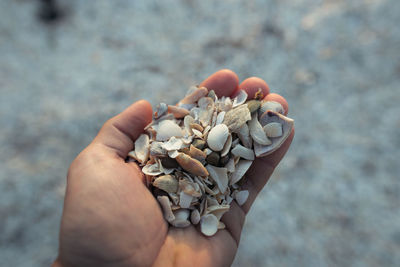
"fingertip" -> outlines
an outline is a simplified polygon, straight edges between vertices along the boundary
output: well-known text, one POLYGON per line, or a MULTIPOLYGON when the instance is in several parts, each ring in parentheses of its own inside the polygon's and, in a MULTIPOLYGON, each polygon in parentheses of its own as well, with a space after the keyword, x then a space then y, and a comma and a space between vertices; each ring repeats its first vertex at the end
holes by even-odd
POLYGON ((268 85, 264 80, 257 77, 251 77, 246 79, 239 85, 238 90, 243 90, 247 92, 249 100, 254 98, 256 93, 261 89, 262 91, 263 96, 264 96, 268 95, 270 90, 268 85))
POLYGON ((141 117, 143 121, 146 125, 152 121, 152 107, 150 103, 146 100, 142 99, 143 100, 140 100, 131 105, 128 109, 131 109, 135 111, 135 113, 138 111, 140 111, 141 117))
POLYGON ((271 93, 264 97, 265 102, 266 101, 274 101, 280 103, 284 109, 284 115, 287 115, 288 113, 288 104, 285 98, 278 94, 274 93, 271 93))
POLYGON ((239 79, 235 72, 231 70, 227 69, 223 69, 218 71, 211 75, 200 84, 200 87, 205 87, 210 90, 214 90, 218 97, 225 96, 231 96, 233 92, 237 90, 239 82, 239 79))

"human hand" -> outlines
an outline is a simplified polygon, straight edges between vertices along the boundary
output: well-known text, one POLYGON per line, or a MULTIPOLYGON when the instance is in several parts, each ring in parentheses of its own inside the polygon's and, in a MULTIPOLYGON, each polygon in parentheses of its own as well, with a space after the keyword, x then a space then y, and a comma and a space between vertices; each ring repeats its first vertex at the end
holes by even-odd
MULTIPOLYGON (((80 153, 71 165, 68 173, 66 194, 60 232, 60 245, 58 258, 53 266, 230 266, 236 254, 245 217, 255 199, 288 149, 294 135, 294 130, 282 146, 273 153, 263 158, 257 158, 247 173, 242 188, 249 191, 249 198, 242 207, 233 200, 230 210, 220 220, 226 225, 226 229, 220 230, 212 237, 203 236, 193 225, 186 228, 168 227, 158 203, 145 184, 144 176, 137 164, 133 162, 126 163, 125 159, 129 151, 133 149, 134 141, 143 131, 144 127, 152 120, 152 110, 149 103, 143 100, 133 104, 120 114, 107 121, 91 144, 80 153)), ((260 87, 266 99, 280 102, 287 113, 288 107, 286 100, 277 94, 269 94, 269 87, 263 80, 254 77, 247 79, 240 84, 237 75, 229 70, 219 70, 199 85, 214 90, 218 96, 232 96, 240 89, 245 90, 251 99, 260 87)))

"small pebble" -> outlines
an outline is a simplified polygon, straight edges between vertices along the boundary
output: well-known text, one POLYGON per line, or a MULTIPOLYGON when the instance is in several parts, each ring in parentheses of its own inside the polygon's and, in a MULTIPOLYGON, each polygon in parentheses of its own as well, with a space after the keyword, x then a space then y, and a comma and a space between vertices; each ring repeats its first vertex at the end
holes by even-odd
POLYGON ((220 159, 220 164, 221 166, 225 166, 228 162, 230 158, 228 155, 225 156, 220 159))
POLYGON ((176 160, 169 157, 166 157, 161 159, 161 165, 162 163, 163 167, 168 168, 177 168, 179 166, 176 160))
POLYGON ((251 114, 252 113, 256 111, 260 108, 261 102, 262 101, 256 100, 251 100, 247 102, 247 106, 251 114))
POLYGON ((216 166, 218 166, 220 158, 219 154, 216 152, 212 152, 211 154, 207 156, 206 161, 210 164, 216 166))

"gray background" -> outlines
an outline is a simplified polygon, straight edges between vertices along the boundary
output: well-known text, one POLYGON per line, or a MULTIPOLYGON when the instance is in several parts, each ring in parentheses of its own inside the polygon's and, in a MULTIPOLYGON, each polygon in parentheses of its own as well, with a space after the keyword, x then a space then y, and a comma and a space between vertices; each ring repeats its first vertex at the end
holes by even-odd
POLYGON ((106 119, 118 113, 135 100, 145 98, 154 105, 161 101, 173 104, 188 88, 220 68, 229 68, 237 72, 241 80, 251 76, 258 76, 266 80, 272 91, 282 94, 290 104, 290 116, 296 120, 296 136, 289 152, 258 199, 248 217, 234 266, 394 266, 400 262, 400 186, 399 182, 400 114, 400 0, 315 1, 311 0, 149 1, 83 1, 73 0, 60 2, 64 15, 58 22, 49 24, 39 22, 37 15, 40 1, 2 0, 0 4, 0 233, 0 260, 7 266, 40 266, 50 264, 56 255, 58 243, 57 239, 67 169, 71 161, 90 141, 106 119))

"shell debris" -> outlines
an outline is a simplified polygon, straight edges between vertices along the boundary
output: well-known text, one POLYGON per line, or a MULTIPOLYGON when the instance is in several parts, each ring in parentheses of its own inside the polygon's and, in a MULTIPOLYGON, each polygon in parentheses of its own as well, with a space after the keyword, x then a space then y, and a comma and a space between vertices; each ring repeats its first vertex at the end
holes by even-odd
POLYGON ((159 104, 153 117, 153 121, 145 127, 145 131, 135 142, 133 150, 129 152, 127 162, 135 161, 140 165, 146 177, 146 181, 161 207, 166 221, 173 227, 186 227, 199 224, 200 231, 206 236, 212 236, 219 230, 225 228, 225 224, 221 222, 222 216, 229 211, 232 201, 236 201, 240 206, 245 204, 249 196, 249 191, 241 189, 242 180, 247 179, 245 175, 256 158, 268 155, 280 147, 290 135, 294 124, 293 120, 283 115, 285 113, 281 103, 261 100, 263 96, 262 90, 258 90, 254 98, 249 100, 246 91, 240 90, 234 99, 225 96, 218 98, 214 91, 203 87, 192 86, 184 97, 176 106, 163 103, 159 104))

